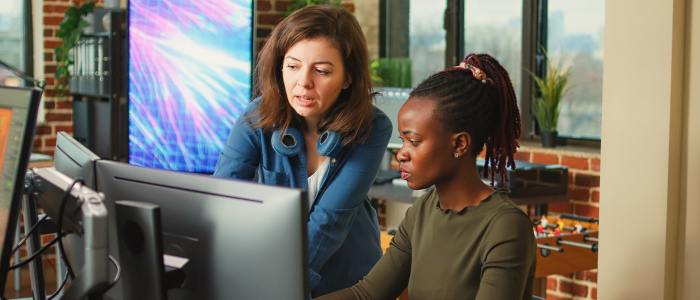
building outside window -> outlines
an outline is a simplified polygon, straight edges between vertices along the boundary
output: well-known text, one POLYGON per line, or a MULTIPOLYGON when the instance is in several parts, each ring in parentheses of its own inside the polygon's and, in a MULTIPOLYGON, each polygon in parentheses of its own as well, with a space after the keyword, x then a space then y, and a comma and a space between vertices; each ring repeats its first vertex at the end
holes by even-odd
POLYGON ((464 25, 464 53, 487 53, 497 59, 510 75, 517 98, 520 105, 522 78, 521 80, 522 66, 522 22, 523 4, 522 0, 492 0, 488 1, 476 0, 465 0, 464 25))
MULTIPOLYGON (((19 69, 24 71, 26 67, 25 64, 26 47, 25 38, 25 20, 24 7, 25 1, 9 0, 0 0, 0 60, 1 60, 19 69)), ((8 70, 0 67, 0 85, 15 86, 22 86, 24 83, 8 70)))
POLYGON ((605 0, 578 1, 574 0, 548 0, 548 28, 547 47, 549 56, 553 63, 559 61, 570 68, 571 76, 569 81, 573 86, 569 93, 564 97, 561 108, 558 130, 560 136, 600 139, 601 135, 602 107, 603 60, 605 5, 605 0))

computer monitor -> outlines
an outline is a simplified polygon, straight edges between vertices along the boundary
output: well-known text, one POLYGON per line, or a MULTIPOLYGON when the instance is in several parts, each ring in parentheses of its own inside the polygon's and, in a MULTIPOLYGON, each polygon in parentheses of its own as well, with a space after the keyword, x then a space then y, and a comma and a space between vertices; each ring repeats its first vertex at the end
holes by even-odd
POLYGON ((42 91, 29 88, 0 87, 0 242, 2 246, 0 254, 0 295, 3 294, 9 266, 11 253, 13 246, 15 227, 17 223, 25 177, 31 152, 34 142, 34 137, 36 126, 36 119, 42 91))
POLYGON ((101 158, 71 136, 65 132, 58 132, 54 157, 54 165, 56 170, 71 178, 82 177, 84 181, 84 185, 94 190, 95 188, 95 162, 101 158))
MULTIPOLYGON (((290 299, 307 300, 309 296, 308 251, 307 223, 309 206, 304 190, 262 185, 254 183, 181 172, 145 168, 112 161, 101 160, 96 162, 96 173, 98 192, 104 193, 108 211, 114 211, 114 201, 127 200, 156 204, 161 208, 163 250, 165 254, 188 258, 190 262, 184 267, 185 281, 181 288, 168 290, 168 299, 290 299)), ((123 268, 129 268, 129 262, 120 260, 123 268)), ((110 239, 110 245, 115 245, 115 239, 110 239)), ((111 238, 116 236, 116 232, 110 232, 111 238)))

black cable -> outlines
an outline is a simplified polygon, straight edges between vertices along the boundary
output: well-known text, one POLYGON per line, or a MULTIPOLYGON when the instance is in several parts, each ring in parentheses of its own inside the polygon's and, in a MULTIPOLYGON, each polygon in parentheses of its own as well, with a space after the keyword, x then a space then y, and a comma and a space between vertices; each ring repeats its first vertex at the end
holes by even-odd
MULTIPOLYGON (((116 274, 114 280, 105 291, 107 291, 111 289, 117 283, 120 278, 121 274, 121 270, 120 265, 112 255, 109 255, 109 259, 111 260, 114 265, 116 269, 116 274)), ((46 299, 49 300, 51 299, 46 299)))
POLYGON ((39 226, 48 216, 49 215, 43 215, 45 216, 38 220, 36 224, 34 224, 28 232, 26 232, 24 237, 12 250, 11 254, 13 254, 18 251, 21 247, 31 235, 39 226))
POLYGON ((13 270, 23 266, 29 263, 43 252, 49 248, 61 239, 62 236, 59 235, 53 239, 48 243, 41 248, 30 256, 25 260, 9 267, 10 270, 13 270))
POLYGON ((68 280, 68 273, 66 273, 61 284, 57 289, 56 292, 49 297, 48 296, 47 300, 51 300, 55 298, 61 291, 64 287, 68 280))
MULTIPOLYGON (((58 236, 61 237, 63 220, 63 215, 65 210, 65 206, 72 190, 75 185, 80 181, 84 185, 83 177, 78 177, 74 179, 74 180, 66 191, 65 191, 59 207, 58 215, 58 219, 56 223, 57 227, 58 236)), ((65 250, 63 246, 62 238, 59 238, 58 243, 62 258, 66 265, 67 273, 72 281, 75 277, 71 266, 66 256, 65 250)))

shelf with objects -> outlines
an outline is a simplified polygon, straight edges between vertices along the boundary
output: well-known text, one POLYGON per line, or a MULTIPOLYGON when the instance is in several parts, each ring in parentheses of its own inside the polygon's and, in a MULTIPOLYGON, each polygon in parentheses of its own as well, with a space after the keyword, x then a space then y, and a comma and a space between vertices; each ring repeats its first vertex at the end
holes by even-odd
POLYGON ((114 160, 126 160, 128 153, 127 145, 128 141, 128 119, 126 81, 127 68, 126 15, 125 10, 115 9, 101 9, 95 8, 93 14, 88 17, 90 26, 84 28, 82 37, 76 44, 73 50, 75 62, 69 83, 69 91, 73 96, 73 134, 75 138, 101 157, 114 160))

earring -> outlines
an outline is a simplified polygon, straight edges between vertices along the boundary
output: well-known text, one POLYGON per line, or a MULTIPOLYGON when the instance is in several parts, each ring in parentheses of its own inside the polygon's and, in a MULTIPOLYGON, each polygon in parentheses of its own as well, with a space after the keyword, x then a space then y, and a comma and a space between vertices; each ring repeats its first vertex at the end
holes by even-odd
POLYGON ((455 159, 456 158, 460 156, 459 155, 456 151, 454 154, 455 159))

